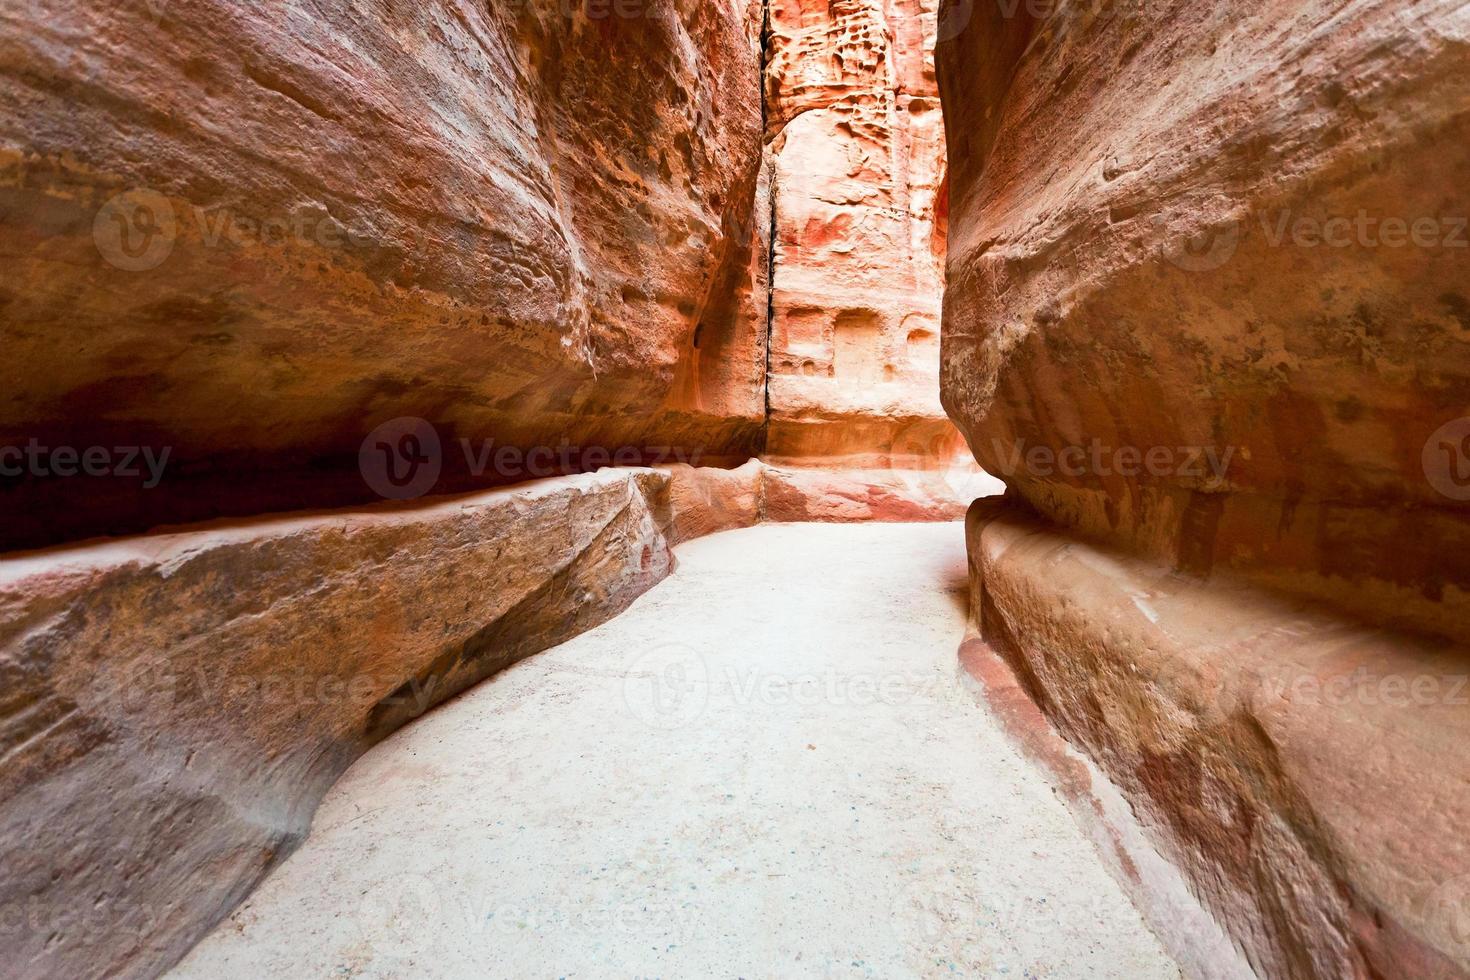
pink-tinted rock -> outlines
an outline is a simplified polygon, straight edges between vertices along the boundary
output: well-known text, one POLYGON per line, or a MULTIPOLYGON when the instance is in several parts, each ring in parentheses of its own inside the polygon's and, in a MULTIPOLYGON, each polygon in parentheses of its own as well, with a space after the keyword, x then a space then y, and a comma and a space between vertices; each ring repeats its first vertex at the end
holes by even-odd
POLYGON ((1219 576, 1211 582, 1180 576, 1162 566, 1082 542, 999 500, 976 501, 967 520, 974 608, 983 641, 1006 657, 1049 717, 1123 789, 1167 856, 1177 862, 1262 977, 1397 977, 1470 977, 1470 844, 1459 830, 1470 817, 1470 651, 1457 643, 1351 623, 1333 611, 1219 576))
POLYGON ((770 423, 766 457, 777 464, 902 467, 945 465, 965 450, 938 402, 939 302, 943 287, 945 162, 942 125, 930 51, 936 31, 932 2, 773 0, 769 7, 770 55, 766 77, 775 230, 770 367, 770 423), (895 443, 918 427, 929 429, 925 458, 904 460, 895 443))
POLYGON ((1000 484, 969 466, 958 466, 944 470, 928 470, 879 468, 864 470, 777 466, 753 460, 734 470, 678 465, 666 468, 671 478, 670 500, 673 519, 673 540, 677 542, 715 532, 767 522, 956 522, 964 517, 966 505, 960 502, 997 493, 1000 484))
POLYGON ((960 501, 961 493, 941 472, 904 470, 832 470, 819 468, 766 466, 763 476, 763 518, 775 522, 911 522, 956 521, 964 517, 966 505, 960 501))

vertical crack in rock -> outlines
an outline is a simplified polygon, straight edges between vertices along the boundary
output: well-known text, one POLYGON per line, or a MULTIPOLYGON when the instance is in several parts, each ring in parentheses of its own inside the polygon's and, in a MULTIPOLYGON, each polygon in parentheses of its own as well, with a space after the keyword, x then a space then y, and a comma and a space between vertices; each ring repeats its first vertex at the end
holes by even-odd
POLYGON ((762 0, 761 57, 759 81, 760 93, 762 148, 761 170, 766 183, 765 214, 767 224, 766 269, 765 371, 763 379, 765 410, 761 447, 764 453, 768 443, 771 414, 771 386, 773 330, 775 318, 775 304, 777 224, 777 193, 775 168, 771 164, 770 152, 773 140, 769 131, 770 115, 768 75, 773 49, 770 9, 770 0, 762 0))

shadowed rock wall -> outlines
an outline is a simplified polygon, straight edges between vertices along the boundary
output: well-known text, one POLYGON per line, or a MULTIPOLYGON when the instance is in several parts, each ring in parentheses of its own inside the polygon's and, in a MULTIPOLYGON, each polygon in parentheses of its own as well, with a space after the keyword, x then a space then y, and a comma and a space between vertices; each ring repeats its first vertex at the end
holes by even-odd
POLYGON ((1456 633, 1470 615, 1470 292, 1470 139, 1469 10, 1457 2, 1293 2, 1264 4, 1177 0, 1155 4, 1057 4, 998 4, 976 3, 966 32, 938 49, 951 152, 951 216, 942 396, 980 461, 1052 521, 1200 574, 1224 567, 1406 625, 1456 633))
POLYGON ((1470 197, 1470 7, 1451 0, 1406 5, 1386 0, 1031 4, 947 2, 941 13, 965 26, 937 50, 951 164, 948 284, 944 304, 942 399, 983 466, 1009 483, 1007 502, 972 509, 970 539, 977 625, 1061 729, 1121 785, 1258 970, 1269 977, 1465 976, 1470 969, 1470 856, 1463 845, 1470 654, 1462 644, 1470 614, 1470 197))
POLYGON ((402 416, 426 419, 445 437, 438 492, 528 477, 474 471, 457 438, 514 446, 681 447, 686 455, 742 459, 759 450, 764 413, 765 315, 759 221, 752 220, 760 160, 759 11, 738 0, 460 2, 242 5, 224 0, 27 1, 0 10, 0 259, 1 370, 0 445, 169 451, 163 478, 58 479, 76 460, 2 461, 0 547, 26 546, 165 523, 373 499, 358 472, 358 451, 376 425, 402 416))

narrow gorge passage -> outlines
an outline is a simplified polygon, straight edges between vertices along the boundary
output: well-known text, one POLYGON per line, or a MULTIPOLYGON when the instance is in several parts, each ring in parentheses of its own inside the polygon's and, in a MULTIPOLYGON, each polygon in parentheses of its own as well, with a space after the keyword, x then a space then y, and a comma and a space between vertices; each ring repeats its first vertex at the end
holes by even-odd
POLYGON ((1107 872, 1041 773, 1016 751, 957 675, 954 655, 964 627, 964 540, 959 525, 801 525, 735 530, 681 545, 678 570, 613 621, 512 668, 399 732, 360 760, 329 793, 303 846, 179 966, 176 977, 913 976, 1177 977, 1179 973, 1107 872))
POLYGON ((286 977, 1174 977, 1204 980, 1470 980, 1470 37, 1469 0, 156 0, 33 0, 0 12, 0 748, 0 980, 286 977))

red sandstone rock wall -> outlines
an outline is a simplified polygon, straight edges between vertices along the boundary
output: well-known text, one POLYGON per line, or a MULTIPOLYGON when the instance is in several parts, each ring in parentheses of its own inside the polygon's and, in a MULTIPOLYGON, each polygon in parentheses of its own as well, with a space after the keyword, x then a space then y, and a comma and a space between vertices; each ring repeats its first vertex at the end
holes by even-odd
POLYGON ((965 28, 938 50, 951 163, 948 287, 944 304, 943 400, 982 464, 1011 485, 1007 506, 976 505, 969 527, 977 625, 1067 736, 1108 770, 1263 976, 1470 976, 1470 855, 1464 843, 1470 662, 1470 299, 1470 8, 1454 0, 1017 4, 953 0, 944 13, 965 28))
POLYGON ((487 4, 448 0, 403 4, 241 4, 225 0, 34 1, 0 10, 0 262, 7 269, 0 287, 0 445, 89 448, 145 445, 170 454, 164 481, 55 479, 27 471, 0 478, 0 548, 200 518, 369 499, 356 467, 359 447, 375 425, 398 416, 422 417, 438 427, 446 444, 439 493, 497 476, 470 474, 456 438, 503 445, 676 446, 710 460, 758 451, 764 414, 765 299, 756 193, 760 161, 759 14, 740 0, 527 0, 487 4))
POLYGON ((301 842, 322 794, 356 757, 386 734, 496 671, 615 616, 671 571, 669 476, 650 470, 616 470, 437 501, 268 519, 248 524, 74 546, 0 561, 0 692, 0 933, 7 977, 154 976, 173 963, 301 842))
POLYGON ((768 454, 774 461, 916 468, 946 461, 962 448, 938 404, 939 300, 943 288, 945 151, 931 52, 936 30, 934 3, 929 0, 772 0, 769 6, 766 132, 772 143, 775 239, 768 454))
POLYGON ((1019 4, 950 4, 972 12, 965 31, 938 51, 951 154, 951 208, 942 397, 982 463, 1053 521, 1199 573, 1225 567, 1407 625, 1457 634, 1470 616, 1470 199, 1470 9, 1454 0, 1404 4, 1396 0, 1019 4))

